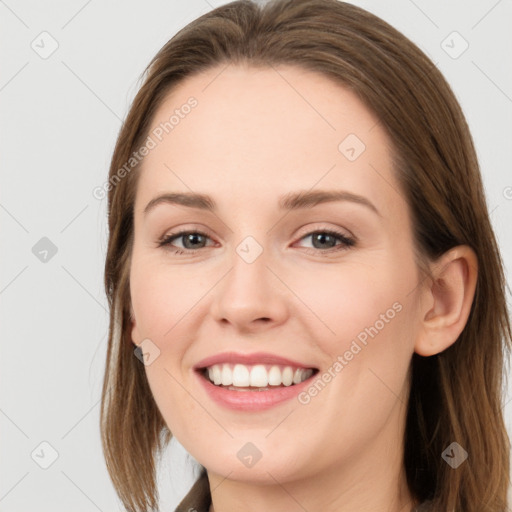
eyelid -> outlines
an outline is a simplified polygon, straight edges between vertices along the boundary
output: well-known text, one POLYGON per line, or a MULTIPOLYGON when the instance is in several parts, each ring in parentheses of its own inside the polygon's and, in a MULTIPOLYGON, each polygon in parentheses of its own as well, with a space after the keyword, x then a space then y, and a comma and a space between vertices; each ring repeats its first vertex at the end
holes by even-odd
POLYGON ((160 240, 168 237, 191 232, 196 233, 200 233, 211 238, 213 238, 211 230, 204 226, 200 224, 189 224, 181 225, 181 224, 174 227, 166 229, 163 235, 160 236, 159 239, 160 240))
POLYGON ((357 237, 348 229, 337 226, 332 227, 320 222, 321 223, 315 223, 309 224, 304 227, 300 228, 297 236, 299 240, 310 234, 318 232, 331 232, 345 237, 357 241, 357 237))

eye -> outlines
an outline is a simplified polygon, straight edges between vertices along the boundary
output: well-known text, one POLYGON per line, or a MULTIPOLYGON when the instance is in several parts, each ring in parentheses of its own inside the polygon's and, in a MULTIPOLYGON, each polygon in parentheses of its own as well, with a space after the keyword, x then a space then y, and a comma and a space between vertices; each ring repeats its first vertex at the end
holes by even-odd
POLYGON ((318 252, 318 250, 323 250, 320 252, 329 252, 343 250, 355 245, 355 239, 348 237, 343 233, 333 230, 327 230, 323 229, 312 232, 301 238, 301 240, 311 239, 314 249, 307 248, 309 252, 318 252))
MULTIPOLYGON (((192 254, 201 249, 207 247, 207 241, 212 239, 206 234, 199 231, 180 231, 180 232, 168 234, 158 241, 158 247, 166 247, 172 250, 176 254, 192 254), (176 241, 181 242, 181 247, 175 245, 176 241)), ((338 231, 332 230, 316 230, 304 236, 299 240, 304 240, 311 238, 314 248, 306 248, 307 252, 316 253, 330 253, 334 251, 344 250, 356 244, 355 240, 338 231)))
POLYGON ((181 231, 176 233, 172 233, 163 237, 158 243, 158 247, 168 246, 169 248, 173 248, 176 254, 193 253, 197 250, 205 247, 206 240, 211 238, 206 234, 199 231, 181 231), (181 240, 182 244, 182 247, 177 247, 173 244, 175 240, 181 240))

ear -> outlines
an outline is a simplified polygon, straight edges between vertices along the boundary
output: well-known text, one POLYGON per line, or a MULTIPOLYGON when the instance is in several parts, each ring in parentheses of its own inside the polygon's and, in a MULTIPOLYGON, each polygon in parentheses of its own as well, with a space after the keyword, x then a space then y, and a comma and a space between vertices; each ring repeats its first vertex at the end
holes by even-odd
POLYGON ((130 303, 130 311, 131 333, 131 339, 133 344, 137 346, 140 344, 141 340, 140 333, 139 333, 137 325, 133 308, 133 307, 130 303))
POLYGON ((475 292, 478 272, 478 261, 474 252, 468 245, 461 245, 451 249, 441 256, 431 267, 433 278, 422 292, 421 327, 415 343, 415 352, 422 356, 430 356, 442 352, 456 341, 463 330, 468 319, 475 292))

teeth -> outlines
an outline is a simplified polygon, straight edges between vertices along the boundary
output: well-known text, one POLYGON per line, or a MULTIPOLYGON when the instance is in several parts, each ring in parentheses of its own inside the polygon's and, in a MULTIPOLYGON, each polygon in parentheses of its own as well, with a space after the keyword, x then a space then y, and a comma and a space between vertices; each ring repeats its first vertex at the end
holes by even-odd
POLYGON ((213 371, 213 379, 210 376, 210 380, 213 380, 214 384, 216 385, 220 385, 222 382, 222 373, 220 368, 218 365, 214 365, 216 366, 212 367, 213 371))
POLYGON ((250 387, 261 388, 267 388, 267 386, 289 386, 294 384, 298 384, 309 378, 313 373, 313 369, 295 368, 288 366, 268 365, 258 364, 253 366, 249 365, 237 364, 234 365, 226 363, 224 364, 217 364, 208 368, 205 374, 213 384, 217 385, 230 386, 242 388, 250 387))
POLYGON ((282 381, 283 385, 288 386, 290 386, 293 382, 293 371, 291 367, 287 366, 288 367, 285 367, 282 373, 282 381))
POLYGON ((266 387, 269 383, 269 377, 267 371, 263 365, 256 365, 251 368, 250 375, 250 386, 255 387, 266 387))
POLYGON ((232 374, 232 384, 237 387, 248 387, 250 384, 250 376, 248 368, 245 366, 237 363, 234 367, 232 374))
POLYGON ((225 386, 228 386, 233 384, 233 376, 231 368, 227 365, 223 365, 222 367, 221 376, 221 384, 225 386))
POLYGON ((281 377, 282 377, 280 368, 277 366, 272 366, 269 371, 268 376, 269 384, 272 385, 276 386, 281 385, 282 381, 281 377))
POLYGON ((302 374, 302 370, 300 369, 296 369, 294 374, 293 377, 293 384, 297 384, 301 382, 302 374))

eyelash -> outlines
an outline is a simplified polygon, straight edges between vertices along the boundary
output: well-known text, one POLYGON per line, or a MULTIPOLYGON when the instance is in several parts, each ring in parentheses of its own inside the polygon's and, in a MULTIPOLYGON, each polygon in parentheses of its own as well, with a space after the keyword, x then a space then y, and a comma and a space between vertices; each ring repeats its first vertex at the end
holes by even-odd
MULTIPOLYGON (((300 240, 316 234, 326 234, 334 237, 341 241, 341 244, 325 250, 313 248, 306 248, 306 253, 313 254, 324 253, 325 255, 344 250, 356 245, 356 241, 352 238, 348 237, 342 233, 335 230, 325 229, 313 231, 303 236, 300 240)), ((179 255, 184 254, 194 254, 205 248, 195 249, 183 249, 179 248, 171 249, 171 242, 186 235, 195 234, 208 238, 210 238, 206 233, 196 230, 185 230, 167 235, 158 241, 158 247, 164 247, 179 255)))

